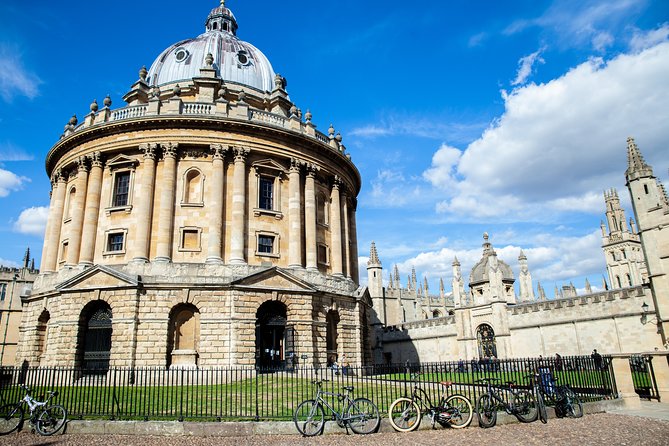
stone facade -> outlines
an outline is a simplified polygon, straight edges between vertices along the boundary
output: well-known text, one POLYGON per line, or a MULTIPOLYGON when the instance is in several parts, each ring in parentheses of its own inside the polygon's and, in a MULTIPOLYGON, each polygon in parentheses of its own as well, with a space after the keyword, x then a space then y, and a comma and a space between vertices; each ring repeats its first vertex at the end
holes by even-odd
MULTIPOLYGON (((612 289, 604 282, 604 291, 594 293, 586 281, 586 295, 578 296, 573 284, 555 290, 555 299, 547 299, 543 288, 537 283, 537 298, 534 293, 526 257, 522 251, 519 256, 520 270, 520 296, 514 296, 514 276, 508 266, 496 258, 494 249, 485 233, 482 260, 473 267, 466 294, 458 260, 454 259, 452 290, 447 299, 448 316, 433 318, 424 313, 422 318, 393 310, 399 305, 395 295, 386 291, 398 285, 391 280, 387 289, 381 283, 382 267, 374 244, 368 265, 369 289, 375 312, 376 341, 374 345, 374 359, 379 362, 470 360, 482 357, 530 357, 560 355, 587 355, 594 349, 607 354, 662 350, 669 346, 665 334, 666 316, 669 312, 669 291, 667 279, 669 253, 669 202, 665 191, 643 159, 631 137, 628 141, 628 169, 626 173, 638 228, 632 223, 628 226, 616 192, 612 190, 605 194, 608 234, 602 222, 603 248, 612 289)), ((404 309, 416 304, 408 298, 402 301, 404 309)))
POLYGON ((53 182, 41 269, 32 293, 24 297, 24 311, 18 364, 105 368, 111 366, 160 366, 181 367, 250 365, 287 368, 298 362, 319 365, 344 354, 357 364, 369 362, 367 320, 371 301, 358 284, 356 225, 356 200, 361 184, 360 175, 332 125, 326 135, 316 130, 310 111, 303 113, 288 97, 285 78, 275 75, 263 53, 236 37, 237 22, 223 2, 208 15, 205 34, 169 47, 147 71, 144 67, 124 99, 128 105, 112 111, 109 96, 100 108, 95 100, 82 123, 74 116, 46 158, 47 173, 53 182), (209 46, 212 41, 226 41, 229 45, 209 46))

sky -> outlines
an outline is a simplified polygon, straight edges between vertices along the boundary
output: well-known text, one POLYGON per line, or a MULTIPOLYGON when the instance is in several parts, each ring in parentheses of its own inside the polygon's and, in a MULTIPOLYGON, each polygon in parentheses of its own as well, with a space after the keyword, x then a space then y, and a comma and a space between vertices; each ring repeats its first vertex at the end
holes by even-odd
MULTIPOLYGON (((386 276, 396 264, 404 284, 413 267, 421 281, 427 277, 431 293, 438 293, 439 278, 449 291, 453 258, 458 256, 466 283, 472 266, 481 258, 484 231, 498 254, 517 273, 520 248, 526 253, 535 288, 538 280, 551 298, 553 288, 571 283, 582 292, 586 277, 596 290, 606 273, 599 222, 605 217, 603 191, 616 188, 629 218, 632 214, 625 185, 626 137, 632 136, 657 177, 669 186, 669 4, 666 0, 550 1, 518 1, 467 0, 411 2, 366 0, 292 2, 229 0, 225 3, 237 17, 239 38, 256 46, 268 57, 275 71, 287 78, 290 97, 302 111, 310 110, 321 132, 333 124, 361 174, 364 183, 358 198, 357 223, 361 282, 365 282, 370 243, 375 242, 386 276)), ((148 68, 161 51, 176 42, 202 34, 208 12, 219 3, 215 0, 173 1, 59 2, 4 0, 0 7, 0 265, 18 266, 28 246, 39 266, 50 191, 43 160, 74 113, 81 121, 95 98, 100 104, 108 93, 117 109, 144 64, 148 68)))

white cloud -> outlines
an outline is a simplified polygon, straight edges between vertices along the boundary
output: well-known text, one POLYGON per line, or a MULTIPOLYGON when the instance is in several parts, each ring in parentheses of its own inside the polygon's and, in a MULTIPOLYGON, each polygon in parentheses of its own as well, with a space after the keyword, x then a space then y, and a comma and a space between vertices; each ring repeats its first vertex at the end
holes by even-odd
POLYGON ((20 233, 39 236, 43 236, 45 231, 48 214, 48 207, 32 207, 22 211, 18 219, 14 224, 14 230, 20 233))
POLYGON ((663 42, 669 40, 669 23, 664 23, 659 28, 649 31, 635 30, 634 34, 630 42, 630 49, 634 52, 639 52, 663 42))
POLYGON ((0 258, 0 266, 17 268, 18 267, 20 266, 17 262, 0 258))
POLYGON ((608 187, 622 187, 626 162, 626 137, 634 136, 647 161, 663 169, 669 164, 669 154, 665 149, 668 140, 669 100, 669 41, 635 54, 623 54, 606 63, 601 59, 593 59, 574 68, 559 78, 545 84, 530 84, 503 94, 505 112, 481 136, 467 147, 454 168, 455 152, 450 148, 441 148, 435 154, 431 167, 424 172, 424 177, 436 187, 451 186, 442 190, 444 198, 436 207, 442 213, 457 213, 460 218, 502 218, 518 220, 531 220, 537 218, 555 218, 555 213, 577 210, 596 213, 601 212, 601 192, 608 187))
POLYGON ((9 195, 12 191, 20 190, 25 182, 29 182, 31 180, 25 177, 19 176, 10 171, 0 168, 0 197, 5 197, 9 195))
POLYGON ((487 32, 481 32, 479 33, 474 35, 469 38, 468 42, 468 46, 471 47, 476 47, 482 45, 482 44, 489 36, 487 32))
POLYGON ((0 161, 22 161, 33 160, 34 156, 25 152, 24 150, 16 146, 10 142, 0 142, 0 161))
POLYGON ((35 97, 39 94, 39 86, 42 82, 35 74, 25 69, 19 52, 16 47, 0 43, 0 95, 6 102, 10 102, 16 96, 25 96, 31 99, 35 97))
POLYGON ((516 77, 511 84, 514 85, 521 85, 525 83, 528 78, 532 73, 533 66, 537 63, 544 63, 544 59, 540 56, 544 48, 540 48, 540 49, 533 53, 520 59, 518 64, 519 66, 516 77))
POLYGON ((451 141, 465 141, 470 140, 486 126, 479 122, 468 123, 464 124, 459 122, 455 122, 447 118, 430 116, 429 117, 398 113, 387 113, 380 118, 378 123, 363 126, 354 129, 348 133, 353 136, 369 138, 403 135, 414 136, 424 138, 429 138, 440 139, 446 138, 451 141))

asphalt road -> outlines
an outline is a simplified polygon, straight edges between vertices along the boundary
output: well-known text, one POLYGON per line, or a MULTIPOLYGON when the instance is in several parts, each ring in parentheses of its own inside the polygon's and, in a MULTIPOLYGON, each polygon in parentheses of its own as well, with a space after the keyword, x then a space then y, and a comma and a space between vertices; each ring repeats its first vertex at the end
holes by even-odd
POLYGON ((62 434, 51 437, 42 437, 27 432, 15 433, 0 438, 0 445, 55 445, 166 446, 235 446, 258 445, 287 446, 316 445, 387 446, 399 444, 406 445, 447 445, 451 444, 484 446, 489 445, 531 445, 554 446, 577 445, 581 446, 600 445, 612 446, 622 445, 669 446, 669 421, 616 414, 603 413, 584 416, 580 419, 550 419, 547 425, 536 422, 529 424, 507 424, 488 429, 473 427, 461 430, 447 429, 424 430, 411 433, 386 432, 364 436, 354 435, 327 435, 311 438, 305 438, 295 435, 275 435, 240 437, 184 437, 62 434))

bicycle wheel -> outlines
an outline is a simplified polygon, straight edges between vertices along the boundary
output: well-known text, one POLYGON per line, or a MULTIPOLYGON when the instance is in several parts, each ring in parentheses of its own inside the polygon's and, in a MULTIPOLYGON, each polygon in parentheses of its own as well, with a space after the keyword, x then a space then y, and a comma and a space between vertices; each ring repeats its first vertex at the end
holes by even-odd
POLYGON ((6 404, 0 407, 0 435, 5 435, 17 430, 22 423, 24 412, 22 406, 19 404, 6 404))
POLYGON ((403 432, 409 432, 417 429, 420 424, 422 416, 419 406, 410 398, 402 397, 394 401, 389 408, 389 420, 391 425, 396 431, 403 432))
POLYGON ((536 402, 537 406, 538 416, 540 420, 543 424, 546 424, 548 420, 547 409, 542 395, 539 391, 537 394, 536 402))
POLYGON ((572 418, 579 418, 583 416, 583 408, 580 399, 571 389, 567 389, 564 396, 565 398, 565 415, 572 418))
POLYGON ((304 436, 314 436, 322 433, 324 425, 324 412, 322 406, 314 400, 307 400, 298 405, 293 417, 297 430, 304 436))
POLYGON ((370 400, 366 398, 357 398, 350 403, 345 412, 345 418, 354 433, 361 434, 369 434, 376 431, 380 424, 380 416, 377 406, 370 400))
POLYGON ((65 408, 59 405, 50 405, 42 410, 37 419, 35 426, 38 433, 45 436, 53 435, 62 429, 66 423, 67 415, 65 408))
POLYGON ((467 398, 461 395, 455 394, 446 399, 444 407, 445 411, 450 415, 449 421, 449 425, 454 428, 462 428, 469 425, 473 417, 473 411, 471 403, 467 398))
POLYGON ((521 390, 514 394, 512 403, 513 413, 521 422, 527 423, 535 421, 538 416, 537 404, 532 393, 526 390, 521 390))
POLYGON ((476 410, 479 423, 479 426, 483 428, 488 428, 492 427, 496 424, 497 414, 497 408, 490 394, 487 393, 482 395, 478 398, 476 410))

